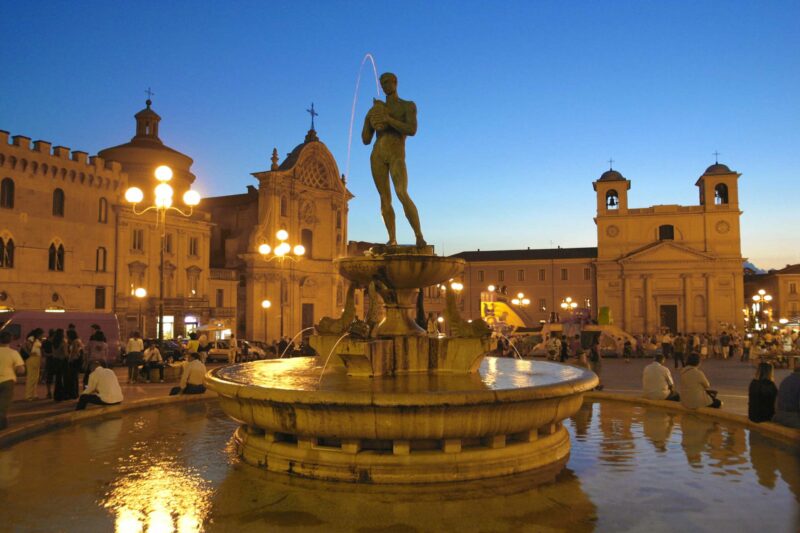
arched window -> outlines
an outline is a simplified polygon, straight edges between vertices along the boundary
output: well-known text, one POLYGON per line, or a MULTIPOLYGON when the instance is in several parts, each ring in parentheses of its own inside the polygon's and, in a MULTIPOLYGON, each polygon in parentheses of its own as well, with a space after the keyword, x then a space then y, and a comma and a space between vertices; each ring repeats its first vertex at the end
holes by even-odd
POLYGON ((715 198, 714 200, 716 205, 728 204, 729 202, 728 198, 729 198, 727 185, 720 183, 715 186, 715 198))
POLYGON ((107 200, 102 196, 99 201, 98 214, 98 222, 103 223, 107 223, 108 211, 108 204, 107 200))
POLYGON ((606 197, 606 207, 610 210, 614 210, 618 209, 619 205, 619 197, 617 191, 612 189, 607 192, 606 197))
POLYGON ((280 216, 285 217, 287 218, 289 209, 288 208, 288 200, 286 196, 281 196, 280 201, 280 216))
POLYGON ((14 243, 13 238, 8 238, 6 239, 0 238, 0 268, 13 268, 14 264, 14 253, 15 247, 14 243))
POLYGON ((674 226, 670 225, 660 225, 659 228, 659 240, 674 240, 674 226))
POLYGON ((48 252, 48 267, 50 271, 64 271, 64 245, 59 243, 57 247, 55 242, 50 245, 48 252))
POLYGON ((65 197, 64 192, 61 188, 56 188, 53 193, 53 203, 52 212, 53 216, 64 217, 65 201, 65 197))
POLYGON ((10 209, 14 207, 14 181, 10 178, 4 178, 0 184, 0 207, 10 209))
POLYGON ((313 234, 312 230, 308 229, 303 229, 301 232, 301 243, 305 249, 305 256, 309 258, 313 258, 313 234))
POLYGON ((99 247, 96 252, 96 272, 106 272, 107 268, 107 251, 105 247, 99 247))

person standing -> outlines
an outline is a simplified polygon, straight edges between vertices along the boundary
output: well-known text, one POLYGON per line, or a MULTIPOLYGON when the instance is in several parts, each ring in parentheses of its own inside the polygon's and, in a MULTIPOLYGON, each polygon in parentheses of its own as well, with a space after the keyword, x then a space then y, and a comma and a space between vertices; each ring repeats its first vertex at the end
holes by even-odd
POLYGON ((569 354, 568 352, 569 348, 567 339, 566 335, 563 335, 560 344, 560 363, 564 363, 568 360, 569 354))
POLYGON ((645 367, 643 371, 643 396, 648 399, 677 401, 681 398, 675 391, 674 381, 668 368, 663 364, 665 360, 664 354, 656 353, 654 357, 654 361, 645 367))
POLYGON ((675 369, 678 369, 678 365, 680 362, 681 367, 686 367, 685 363, 684 356, 686 350, 686 346, 687 342, 685 337, 679 333, 675 336, 672 347, 674 364, 675 369))
POLYGON ((54 358, 54 353, 52 339, 54 338, 55 330, 49 329, 47 337, 43 338, 41 351, 42 351, 45 373, 46 397, 48 399, 53 399, 53 386, 56 374, 57 373, 56 362, 54 358))
MULTIPOLYGON (((599 347, 599 342, 595 339, 591 346, 590 350, 589 359, 589 365, 591 370, 597 375, 599 380, 601 378, 602 364, 602 358, 599 347)), ((598 391, 603 389, 602 382, 596 387, 598 391)))
POLYGON ((65 378, 66 392, 66 399, 77 399, 79 396, 79 377, 84 364, 85 353, 84 352, 84 346, 78 335, 76 329, 67 329, 66 335, 67 337, 67 369, 65 378))
POLYGON ((99 360, 94 360, 91 364, 91 372, 88 384, 83 394, 81 394, 76 406, 76 410, 84 410, 89 403, 101 405, 114 405, 122 402, 123 396, 119 382, 114 371, 106 367, 106 362, 99 360))
POLYGON ((92 324, 91 327, 92 331, 87 346, 88 357, 86 359, 85 371, 86 375, 84 379, 84 387, 88 382, 88 376, 90 372, 89 368, 89 363, 93 360, 101 360, 108 363, 108 348, 107 339, 100 326, 96 324, 92 324))
POLYGON ((669 358, 672 354, 672 338, 668 330, 665 330, 661 338, 662 355, 664 355, 665 359, 669 358))
POLYGON ((53 397, 54 401, 59 402, 68 399, 67 384, 68 361, 67 344, 64 335, 64 330, 60 328, 55 330, 52 341, 53 355, 53 362, 55 371, 54 376, 54 388, 53 397))
POLYGON ((775 406, 778 390, 774 382, 774 372, 772 364, 763 362, 758 365, 754 379, 750 382, 748 398, 748 416, 751 421, 756 422, 763 422, 770 421, 775 413, 775 406))
POLYGON ((128 340, 126 346, 126 365, 128 369, 128 383, 136 383, 138 379, 138 368, 142 361, 142 355, 144 348, 143 341, 140 336, 138 331, 134 331, 128 340))
POLYGON ((726 331, 723 331, 719 338, 721 353, 723 360, 729 359, 730 353, 731 338, 726 331))
POLYGON ((4 429, 8 426, 7 417, 7 412, 12 402, 15 382, 18 375, 22 375, 25 369, 25 364, 18 352, 9 347, 12 337, 11 333, 7 331, 0 331, 0 430, 4 429))
POLYGON ((185 394, 201 394, 205 392, 204 379, 207 371, 205 365, 201 362, 197 353, 189 353, 189 363, 184 367, 181 378, 181 385, 177 387, 173 387, 170 392, 170 395, 185 394))
POLYGON ((30 332, 26 340, 25 346, 28 356, 25 360, 26 373, 25 390, 25 400, 30 401, 38 400, 37 391, 40 375, 40 371, 42 364, 42 338, 44 331, 40 328, 36 328, 30 332))

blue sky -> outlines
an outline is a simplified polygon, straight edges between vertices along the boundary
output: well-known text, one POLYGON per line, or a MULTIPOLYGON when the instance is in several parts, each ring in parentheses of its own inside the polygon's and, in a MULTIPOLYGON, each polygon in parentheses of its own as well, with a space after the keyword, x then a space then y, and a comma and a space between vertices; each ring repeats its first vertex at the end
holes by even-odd
MULTIPOLYGON (((366 52, 374 54, 379 70, 398 73, 400 96, 418 103, 420 132, 406 142, 411 194, 418 206, 426 239, 448 254, 464 250, 596 245, 592 182, 608 167, 607 159, 631 181, 630 206, 697 203, 696 179, 720 151, 720 160, 741 173, 742 253, 763 268, 800 262, 797 174, 800 164, 800 2, 300 2, 3 2, 0 32, 4 37, 0 52, 0 129, 92 152, 129 140, 133 133, 133 114, 142 108, 147 86, 155 92, 153 108, 163 117, 160 134, 165 143, 193 157, 199 188, 204 195, 233 194, 256 182, 249 173, 266 169, 273 146, 284 156, 301 141, 310 124, 306 110, 312 101, 319 112, 317 131, 345 171, 351 106, 359 67, 366 52)), ((348 185, 356 196, 350 205, 350 239, 382 241, 386 239, 368 166, 369 149, 357 139, 361 121, 376 91, 370 70, 365 68, 359 95, 348 185)), ((399 240, 413 241, 408 225, 398 220, 399 240)))

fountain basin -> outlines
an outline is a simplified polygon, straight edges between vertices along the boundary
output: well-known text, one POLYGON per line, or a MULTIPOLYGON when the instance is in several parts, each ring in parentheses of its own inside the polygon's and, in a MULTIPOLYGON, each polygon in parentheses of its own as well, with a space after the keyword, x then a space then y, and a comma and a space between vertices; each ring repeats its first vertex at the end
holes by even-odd
POLYGON ((405 254, 399 254, 372 256, 348 257, 339 258, 334 260, 342 276, 362 286, 367 286, 371 281, 378 279, 384 282, 389 288, 397 290, 417 289, 441 283, 448 280, 463 271, 465 261, 461 259, 418 254, 405 254))
POLYGON ((423 373, 371 378, 347 375, 343 367, 334 368, 321 379, 317 358, 297 358, 288 360, 269 360, 230 366, 209 372, 206 385, 219 394, 221 409, 244 425, 235 433, 241 457, 247 462, 274 471, 321 479, 378 483, 426 483, 488 478, 525 472, 539 472, 543 480, 554 478, 569 457, 570 442, 561 422, 580 408, 583 393, 597 385, 597 376, 587 370, 558 364, 486 357, 478 374, 423 373))

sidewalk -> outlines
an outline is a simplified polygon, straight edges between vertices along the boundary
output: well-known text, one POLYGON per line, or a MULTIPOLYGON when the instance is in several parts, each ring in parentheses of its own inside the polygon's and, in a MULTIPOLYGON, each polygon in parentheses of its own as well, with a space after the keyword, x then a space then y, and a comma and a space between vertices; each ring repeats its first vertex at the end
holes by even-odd
MULTIPOLYGON (((743 363, 736 360, 720 360, 710 359, 702 362, 700 367, 708 378, 713 388, 719 390, 719 397, 723 402, 722 410, 732 413, 747 416, 747 400, 749 384, 753 377, 755 370, 753 363, 743 363)), ((30 421, 75 410, 76 400, 57 402, 44 399, 46 392, 45 385, 38 385, 38 392, 40 399, 29 402, 24 400, 24 377, 19 379, 14 391, 14 400, 8 414, 9 428, 30 421)), ((601 381, 604 386, 604 392, 637 396, 641 396, 641 378, 644 367, 652 361, 651 359, 632 359, 630 363, 626 363, 621 359, 603 359, 601 381)), ((177 385, 177 382, 127 384, 127 369, 123 367, 113 368, 120 382, 125 402, 167 396, 171 388, 177 385)), ((775 381, 778 385, 791 371, 786 369, 775 369, 775 381)), ((667 366, 671 371, 677 386, 680 380, 680 370, 675 370, 671 360, 667 366)), ((223 366, 220 364, 207 365, 209 369, 223 366)))
MULTIPOLYGON (((69 412, 75 409, 78 400, 70 400, 58 402, 45 398, 46 394, 46 386, 41 384, 37 388, 39 399, 32 401, 24 400, 25 377, 19 377, 14 390, 14 400, 8 413, 8 427, 11 428, 25 422, 69 412)), ((168 396, 170 389, 178 385, 180 381, 158 383, 158 372, 154 370, 152 374, 155 379, 152 383, 139 382, 134 384, 127 384, 127 367, 115 367, 113 369, 120 383, 124 399, 123 403, 164 396, 168 396)), ((211 364, 206 366, 210 369, 220 366, 211 364)), ((97 406, 90 406, 86 409, 93 409, 97 406)), ((82 386, 82 381, 78 384, 82 386)))

